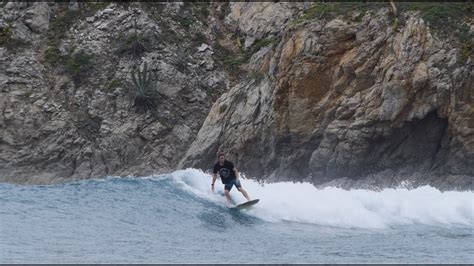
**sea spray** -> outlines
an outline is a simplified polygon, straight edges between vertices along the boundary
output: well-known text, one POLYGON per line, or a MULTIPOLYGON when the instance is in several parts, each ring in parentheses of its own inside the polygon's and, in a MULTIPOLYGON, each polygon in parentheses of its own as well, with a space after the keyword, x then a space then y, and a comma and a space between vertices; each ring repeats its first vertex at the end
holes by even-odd
MULTIPOLYGON (((368 228, 384 228, 397 225, 416 224, 435 225, 439 226, 474 225, 474 213, 473 208, 474 192, 466 192, 452 191, 442 192, 435 188, 428 186, 419 187, 414 189, 400 188, 375 191, 359 189, 347 190, 331 187, 319 189, 309 183, 298 183, 286 182, 262 184, 250 179, 246 179, 241 181, 246 190, 251 194, 252 198, 259 198, 260 202, 246 213, 271 222, 286 221, 312 223, 325 226, 368 228)), ((193 193, 198 196, 217 202, 225 200, 221 195, 224 187, 218 184, 214 192, 210 190, 211 176, 199 170, 193 169, 186 169, 172 173, 172 178, 181 185, 183 189, 193 193)), ((246 202, 243 196, 234 188, 230 193, 236 203, 246 202)))

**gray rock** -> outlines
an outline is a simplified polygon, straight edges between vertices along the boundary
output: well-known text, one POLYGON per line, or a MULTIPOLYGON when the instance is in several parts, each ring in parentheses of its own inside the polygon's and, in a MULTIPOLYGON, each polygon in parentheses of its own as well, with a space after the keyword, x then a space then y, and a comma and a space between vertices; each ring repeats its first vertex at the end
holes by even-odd
POLYGON ((212 48, 206 44, 204 43, 203 43, 196 49, 200 52, 203 52, 207 50, 212 50, 212 48))
POLYGON ((50 12, 49 5, 48 7, 47 3, 36 2, 26 11, 24 19, 24 23, 35 33, 43 33, 49 28, 50 12))
POLYGON ((286 25, 287 20, 296 13, 297 9, 296 4, 284 3, 277 3, 263 2, 249 3, 237 2, 235 3, 231 3, 231 11, 225 19, 226 24, 233 29, 237 28, 246 35, 245 47, 249 47, 256 39, 260 39, 269 35, 278 35, 286 25))
POLYGON ((73 1, 69 1, 69 4, 68 9, 72 11, 78 11, 79 9, 79 5, 77 1, 71 0, 73 1))

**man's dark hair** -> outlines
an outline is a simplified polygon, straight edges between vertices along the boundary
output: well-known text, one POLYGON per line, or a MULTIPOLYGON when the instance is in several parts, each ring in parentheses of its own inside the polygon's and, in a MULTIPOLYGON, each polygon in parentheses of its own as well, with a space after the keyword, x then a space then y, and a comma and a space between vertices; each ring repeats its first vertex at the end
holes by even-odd
POLYGON ((217 157, 219 158, 220 156, 224 156, 225 158, 225 153, 223 152, 219 152, 217 157))

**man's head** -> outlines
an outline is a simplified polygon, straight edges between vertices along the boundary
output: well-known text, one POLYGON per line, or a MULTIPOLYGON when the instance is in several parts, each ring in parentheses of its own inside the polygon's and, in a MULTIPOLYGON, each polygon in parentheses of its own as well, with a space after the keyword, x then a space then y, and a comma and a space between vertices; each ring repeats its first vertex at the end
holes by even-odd
POLYGON ((221 165, 224 164, 225 160, 225 154, 223 152, 219 152, 218 155, 218 160, 221 165))

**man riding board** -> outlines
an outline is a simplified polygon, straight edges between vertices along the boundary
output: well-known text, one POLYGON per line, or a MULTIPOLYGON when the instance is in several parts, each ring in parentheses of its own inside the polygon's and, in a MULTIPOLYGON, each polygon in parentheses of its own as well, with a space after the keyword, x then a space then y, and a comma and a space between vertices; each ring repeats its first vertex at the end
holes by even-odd
POLYGON ((251 200, 248 194, 242 187, 240 183, 240 176, 238 170, 235 168, 233 163, 225 159, 225 153, 218 153, 218 162, 214 165, 213 178, 211 186, 213 192, 214 190, 214 185, 217 178, 217 173, 219 173, 221 180, 224 185, 225 195, 228 202, 232 204, 232 200, 229 193, 233 186, 235 185, 238 190, 242 193, 245 198, 249 201, 251 200))

